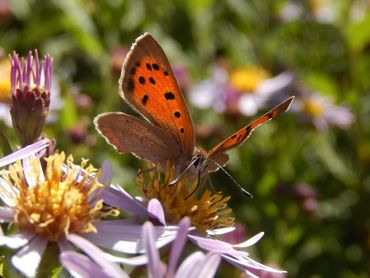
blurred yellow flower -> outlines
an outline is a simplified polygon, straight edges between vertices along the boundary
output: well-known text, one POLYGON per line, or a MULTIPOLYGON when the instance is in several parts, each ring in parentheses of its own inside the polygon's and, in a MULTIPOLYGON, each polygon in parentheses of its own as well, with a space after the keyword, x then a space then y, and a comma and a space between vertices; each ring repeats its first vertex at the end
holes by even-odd
POLYGON ((230 83, 238 90, 242 93, 254 93, 261 82, 269 78, 270 78, 270 76, 268 72, 262 68, 255 66, 251 66, 253 67, 248 67, 236 69, 231 72, 230 73, 230 83))
POLYGON ((324 113, 325 109, 322 103, 309 99, 302 101, 303 106, 303 110, 309 115, 313 117, 321 116, 324 113))
POLYGON ((1 58, 0 59, 0 102, 9 102, 10 98, 11 85, 10 78, 10 74, 11 66, 8 59, 5 57, 1 58))

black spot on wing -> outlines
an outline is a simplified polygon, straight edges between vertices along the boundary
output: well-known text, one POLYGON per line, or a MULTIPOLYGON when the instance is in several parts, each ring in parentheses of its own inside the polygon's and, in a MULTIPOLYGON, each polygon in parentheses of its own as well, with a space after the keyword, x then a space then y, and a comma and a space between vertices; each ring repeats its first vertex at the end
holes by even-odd
POLYGON ((174 115, 176 118, 180 118, 181 117, 181 113, 178 111, 177 110, 174 114, 174 115))
POLYGON ((166 99, 167 100, 171 100, 175 99, 175 95, 170 91, 169 91, 164 94, 164 95, 166 99))
POLYGON ((146 68, 151 71, 152 71, 152 67, 151 64, 147 63, 146 64, 146 68))
POLYGON ((126 88, 128 91, 133 91, 135 86, 134 85, 133 79, 131 78, 130 77, 127 81, 126 88))
POLYGON ((164 75, 167 76, 169 75, 169 72, 168 71, 164 71, 164 75))
POLYGON ((154 85, 156 83, 154 79, 151 77, 149 79, 150 83, 154 85))
POLYGON ((134 67, 132 67, 130 71, 130 74, 133 75, 136 73, 136 68, 134 67))
POLYGON ((144 93, 143 99, 142 97, 141 101, 144 106, 146 105, 148 100, 149 100, 149 96, 145 94, 144 93))
POLYGON ((142 76, 141 75, 138 79, 139 83, 141 84, 145 84, 145 78, 142 76))
POLYGON ((234 134, 231 138, 232 139, 234 139, 237 135, 238 134, 234 134))
POLYGON ((184 130, 185 131, 183 127, 181 128, 180 129, 180 133, 184 134, 184 130))
POLYGON ((251 132, 251 126, 247 126, 245 130, 246 130, 247 134, 251 132))
POLYGON ((154 70, 159 70, 159 68, 160 68, 158 64, 154 63, 153 62, 152 66, 154 70))
POLYGON ((274 117, 274 113, 272 112, 271 112, 267 115, 269 119, 272 119, 274 117))

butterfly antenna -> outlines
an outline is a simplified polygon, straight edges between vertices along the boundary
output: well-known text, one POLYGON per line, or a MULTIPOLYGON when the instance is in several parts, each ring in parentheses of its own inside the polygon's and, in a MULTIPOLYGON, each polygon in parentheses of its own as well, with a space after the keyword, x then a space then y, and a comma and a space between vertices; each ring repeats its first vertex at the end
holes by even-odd
POLYGON ((250 197, 251 198, 253 198, 253 195, 250 193, 239 184, 225 169, 218 163, 212 159, 208 158, 207 159, 209 160, 219 167, 232 181, 242 192, 244 194, 250 197))

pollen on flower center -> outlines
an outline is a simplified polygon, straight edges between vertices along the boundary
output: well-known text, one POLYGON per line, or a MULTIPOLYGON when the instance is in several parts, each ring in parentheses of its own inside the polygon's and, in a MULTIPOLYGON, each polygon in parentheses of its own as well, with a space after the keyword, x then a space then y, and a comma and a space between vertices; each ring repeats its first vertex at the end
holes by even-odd
POLYGON ((200 194, 194 191, 198 186, 198 179, 192 181, 185 177, 174 185, 170 182, 176 178, 176 169, 168 164, 164 178, 159 166, 154 170, 150 172, 148 182, 141 172, 137 177, 137 182, 143 192, 145 201, 155 198, 159 200, 164 210, 167 223, 178 223, 183 217, 188 216, 191 220, 192 225, 201 233, 218 228, 230 227, 234 225, 234 218, 228 215, 233 211, 227 205, 227 201, 231 198, 228 196, 223 196, 220 192, 214 193, 208 190, 206 190, 200 194))
POLYGON ((269 74, 264 69, 256 67, 253 67, 249 68, 243 68, 235 70, 230 73, 230 82, 235 88, 241 92, 246 93, 254 93, 261 82, 269 78, 269 74))
POLYGON ((305 100, 304 102, 303 100, 303 109, 310 115, 314 117, 316 117, 322 115, 324 111, 324 108, 322 104, 316 101, 309 100, 305 100))
POLYGON ((100 211, 103 208, 101 200, 92 204, 93 195, 102 186, 97 179, 97 170, 90 165, 86 167, 87 161, 83 161, 80 167, 72 164, 72 157, 67 158, 66 165, 64 164, 65 156, 63 153, 46 158, 47 165, 43 172, 38 158, 31 160, 30 165, 23 169, 20 161, 9 167, 9 171, 3 171, 3 176, 13 187, 16 196, 13 208, 15 212, 14 223, 19 229, 24 229, 46 237, 50 240, 56 240, 65 234, 70 233, 80 233, 95 232, 94 223, 109 213, 100 211))

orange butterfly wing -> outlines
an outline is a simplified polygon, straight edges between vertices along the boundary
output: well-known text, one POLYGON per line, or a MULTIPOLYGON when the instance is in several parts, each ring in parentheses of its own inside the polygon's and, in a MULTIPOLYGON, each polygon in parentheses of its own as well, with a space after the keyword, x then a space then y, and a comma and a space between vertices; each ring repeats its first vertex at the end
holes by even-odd
POLYGON ((120 93, 124 100, 139 113, 153 124, 159 126, 173 136, 183 154, 183 160, 189 160, 193 154, 195 141, 193 123, 182 94, 166 56, 161 47, 150 34, 146 33, 136 40, 125 60, 122 70, 120 81, 120 93))
MULTIPOLYGON (((293 96, 283 102, 259 118, 255 120, 245 127, 239 130, 230 136, 215 147, 208 153, 208 157, 212 159, 218 155, 232 148, 234 148, 242 144, 250 135, 255 128, 264 123, 275 117, 280 113, 288 110, 295 96, 293 96)), ((217 163, 217 159, 215 159, 217 163)))

